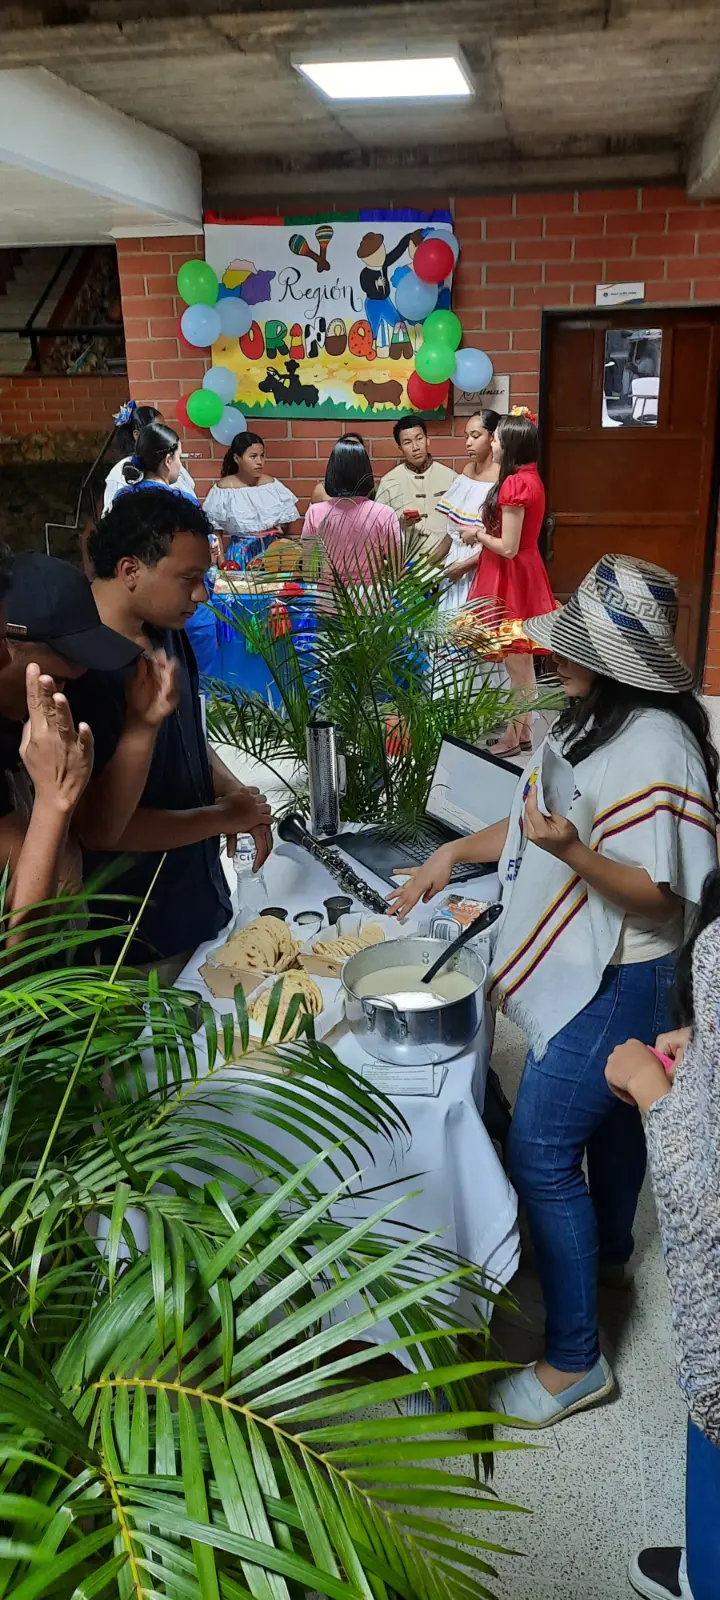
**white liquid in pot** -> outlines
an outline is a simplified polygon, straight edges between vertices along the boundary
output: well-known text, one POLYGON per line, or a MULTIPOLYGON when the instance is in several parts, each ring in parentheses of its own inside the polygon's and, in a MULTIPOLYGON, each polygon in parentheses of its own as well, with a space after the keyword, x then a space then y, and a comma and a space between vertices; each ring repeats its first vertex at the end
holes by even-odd
POLYGON ((441 971, 433 978, 430 987, 421 981, 428 968, 418 965, 392 967, 384 972, 367 975, 358 979, 353 986, 353 991, 358 998, 390 998, 401 1010, 422 1009, 444 1002, 455 1001, 465 998, 477 990, 478 985, 471 977, 459 971, 441 971))

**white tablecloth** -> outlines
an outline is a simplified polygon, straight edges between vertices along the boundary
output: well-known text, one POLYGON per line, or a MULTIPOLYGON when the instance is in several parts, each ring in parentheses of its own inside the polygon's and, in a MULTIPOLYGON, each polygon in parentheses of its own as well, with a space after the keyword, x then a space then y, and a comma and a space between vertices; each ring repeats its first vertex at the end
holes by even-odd
MULTIPOLYGON (((484 1269, 497 1285, 507 1283, 517 1268, 519 1257, 516 1198, 481 1119, 490 1050, 488 1028, 484 1024, 470 1052, 449 1062, 444 1083, 438 1097, 393 1096, 410 1129, 410 1140, 396 1142, 392 1150, 381 1136, 370 1140, 375 1164, 365 1170, 363 1184, 374 1196, 347 1202, 348 1217, 380 1206, 384 1200, 377 1191, 391 1183, 397 1195, 405 1184, 414 1195, 401 1209, 397 1219, 416 1229, 441 1231, 440 1245, 484 1269)), ((291 916, 303 909, 323 910, 323 901, 339 889, 333 878, 300 848, 279 843, 266 866, 265 874, 270 904, 286 907, 291 916)), ((224 941, 224 932, 220 939, 201 947, 179 977, 179 986, 203 993, 217 1010, 234 1010, 232 1001, 211 999, 199 973, 208 952, 224 941)), ((361 1071, 364 1057, 357 1039, 345 1028, 335 1031, 330 1041, 340 1060, 361 1071)), ((499 890, 497 877, 488 876, 462 886, 464 894, 492 900, 499 890)), ((307 1154, 290 1135, 277 1136, 284 1154, 305 1160, 307 1154)), ((423 909, 405 924, 409 933, 427 921, 433 907, 423 909)), ((367 878, 384 896, 388 886, 365 872, 367 878)), ((391 1336, 387 1327, 376 1329, 380 1340, 391 1336)), ((321 1169, 313 1177, 320 1187, 325 1180, 321 1169)), ((328 1171, 326 1181, 329 1188, 336 1181, 328 1171)))

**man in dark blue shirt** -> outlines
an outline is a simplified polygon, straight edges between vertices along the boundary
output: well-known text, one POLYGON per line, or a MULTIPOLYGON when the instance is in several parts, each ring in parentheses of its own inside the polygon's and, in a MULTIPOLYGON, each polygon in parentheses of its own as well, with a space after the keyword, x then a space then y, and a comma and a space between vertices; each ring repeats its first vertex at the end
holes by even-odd
POLYGON ((272 849, 269 806, 257 790, 241 786, 206 743, 196 661, 183 627, 205 597, 204 577, 209 561, 210 522, 197 504, 166 489, 119 497, 88 538, 88 554, 94 573, 93 592, 102 621, 141 647, 147 659, 146 676, 89 672, 72 690, 72 710, 93 728, 96 755, 93 777, 75 822, 84 850, 86 875, 119 855, 131 858, 111 884, 113 892, 144 898, 163 854, 167 852, 131 954, 134 960, 173 962, 177 969, 200 943, 218 934, 230 917, 230 899, 220 860, 219 836, 226 835, 230 854, 238 831, 253 833, 258 869, 272 849))

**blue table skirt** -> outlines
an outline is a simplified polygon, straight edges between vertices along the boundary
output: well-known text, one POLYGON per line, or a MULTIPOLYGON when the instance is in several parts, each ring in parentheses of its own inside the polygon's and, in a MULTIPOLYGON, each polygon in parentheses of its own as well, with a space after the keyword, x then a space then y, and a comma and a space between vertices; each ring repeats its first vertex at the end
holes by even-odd
MULTIPOLYGON (((225 621, 207 606, 200 606, 187 625, 187 633, 196 655, 201 676, 216 678, 236 687, 255 692, 266 698, 273 692, 273 680, 261 656, 249 649, 243 636, 234 629, 230 620, 225 621)), ((304 597, 285 599, 279 596, 279 603, 287 608, 296 649, 302 655, 302 645, 310 643, 315 631, 314 603, 304 597)), ((215 597, 212 604, 229 619, 233 611, 240 609, 246 614, 260 618, 268 617, 277 595, 272 594, 215 597)))

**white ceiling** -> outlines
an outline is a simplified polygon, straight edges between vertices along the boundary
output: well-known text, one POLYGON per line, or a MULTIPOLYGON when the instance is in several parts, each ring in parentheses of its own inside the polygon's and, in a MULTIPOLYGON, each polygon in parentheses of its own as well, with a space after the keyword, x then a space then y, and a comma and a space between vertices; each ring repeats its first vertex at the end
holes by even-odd
POLYGON ((174 223, 159 223, 155 213, 32 171, 0 162, 0 248, 64 244, 83 244, 111 242, 114 237, 126 235, 137 236, 162 232, 177 234, 178 226, 174 223))

